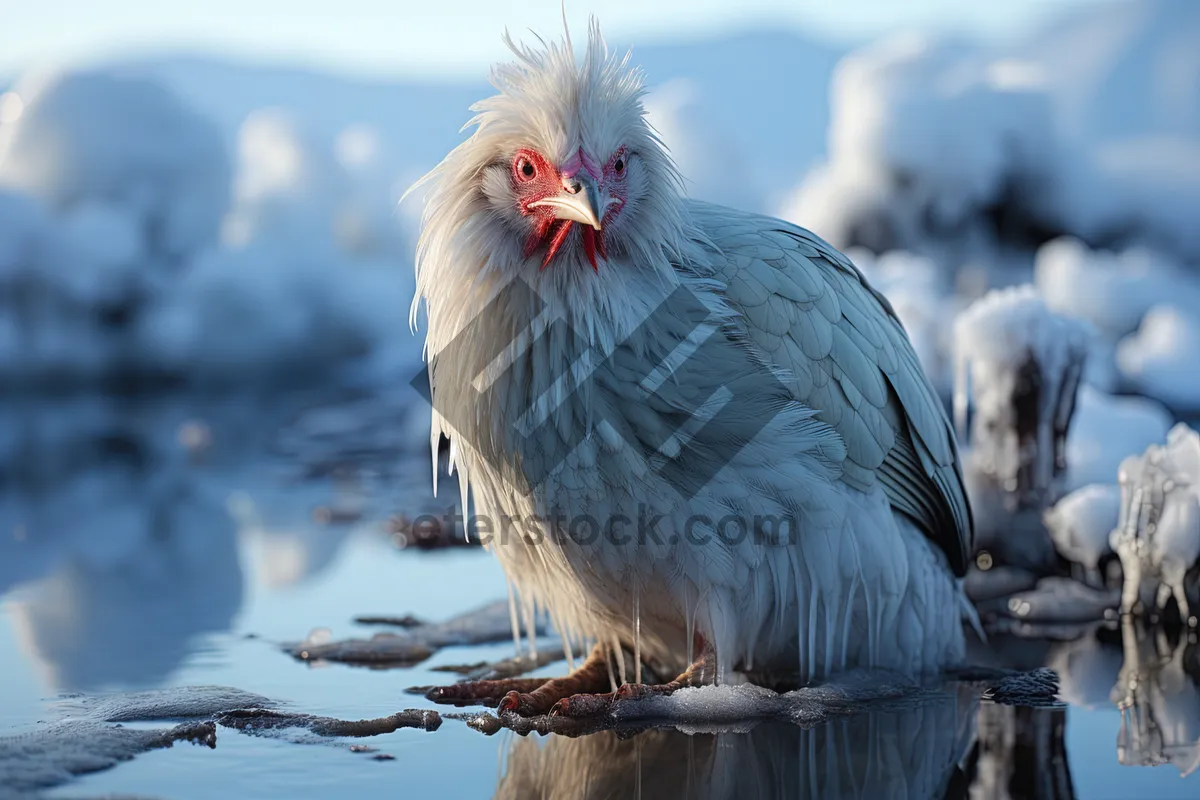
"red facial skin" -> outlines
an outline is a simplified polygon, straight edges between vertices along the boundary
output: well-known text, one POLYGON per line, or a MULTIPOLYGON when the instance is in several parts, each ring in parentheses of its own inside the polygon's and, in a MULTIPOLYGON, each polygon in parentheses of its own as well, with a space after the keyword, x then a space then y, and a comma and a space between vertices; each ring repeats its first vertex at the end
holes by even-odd
MULTIPOLYGON (((600 174, 596 174, 596 163, 581 150, 560 169, 554 168, 541 154, 529 149, 520 149, 514 157, 511 168, 511 175, 520 212, 533 220, 534 227, 525 244, 524 252, 526 259, 544 245, 547 249, 540 268, 545 269, 552 261, 562 246, 574 224, 573 220, 557 219, 553 207, 541 206, 531 208, 530 204, 560 193, 563 189, 563 179, 584 170, 598 183, 602 197, 610 196, 619 200, 603 211, 602 224, 611 221, 623 208, 625 201, 625 180, 627 159, 623 147, 612 155, 600 174)), ((603 232, 586 225, 582 230, 582 242, 585 253, 594 270, 598 272, 597 252, 604 260, 608 258, 603 232)))

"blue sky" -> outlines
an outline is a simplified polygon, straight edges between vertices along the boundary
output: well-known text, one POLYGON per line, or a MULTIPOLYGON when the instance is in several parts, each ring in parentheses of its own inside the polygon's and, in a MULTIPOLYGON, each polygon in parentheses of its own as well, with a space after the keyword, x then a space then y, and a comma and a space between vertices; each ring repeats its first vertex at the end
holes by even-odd
MULTIPOLYGON (((13 73, 34 65, 91 61, 117 56, 178 50, 230 52, 242 57, 308 64, 362 74, 472 74, 504 53, 498 39, 504 27, 557 32, 561 0, 423 0, 188 0, 0 0, 0 73, 13 73)), ((1012 37, 1071 6, 1112 0, 740 0, 568 0, 567 13, 573 27, 582 25, 589 13, 598 14, 609 38, 630 42, 686 38, 751 27, 782 26, 841 41, 863 40, 902 26, 962 31, 985 38, 1012 37)))

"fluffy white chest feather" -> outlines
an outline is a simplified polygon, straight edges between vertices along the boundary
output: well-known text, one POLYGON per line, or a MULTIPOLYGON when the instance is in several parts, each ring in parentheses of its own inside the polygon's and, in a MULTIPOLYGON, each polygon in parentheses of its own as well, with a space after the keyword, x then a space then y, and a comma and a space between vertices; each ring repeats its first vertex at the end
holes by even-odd
MULTIPOLYGON (((568 295, 578 284, 547 271, 533 286, 516 279, 496 289, 480 282, 453 308, 430 304, 430 373, 434 406, 434 440, 449 435, 461 481, 472 493, 478 525, 525 605, 545 609, 566 636, 626 646, 668 669, 685 667, 701 642, 715 648, 720 681, 735 671, 796 672, 810 680, 850 667, 879 666, 914 674, 961 660, 960 595, 947 561, 961 560, 969 538, 969 519, 949 427, 898 323, 847 261, 817 238, 784 223, 693 203, 689 215, 703 235, 665 273, 614 260, 592 275, 589 299, 568 295)), ((552 270, 584 269, 568 262, 552 270)))

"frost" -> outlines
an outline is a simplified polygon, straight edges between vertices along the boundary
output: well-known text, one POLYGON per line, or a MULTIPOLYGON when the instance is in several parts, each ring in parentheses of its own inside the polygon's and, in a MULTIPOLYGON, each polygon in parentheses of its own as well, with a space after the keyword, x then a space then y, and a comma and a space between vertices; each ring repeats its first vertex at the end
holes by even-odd
POLYGON ((1099 567, 1101 559, 1110 552, 1109 535, 1116 526, 1120 509, 1121 496, 1119 487, 1115 484, 1091 484, 1075 491, 1064 497, 1045 513, 1044 521, 1057 550, 1064 558, 1084 568, 1086 581, 1096 586, 1102 583, 1099 567))
POLYGON ((1121 609, 1123 613, 1134 612, 1140 606, 1145 613, 1164 608, 1172 597, 1176 600, 1181 618, 1187 623, 1191 614, 1188 599, 1187 575, 1200 562, 1200 434, 1181 423, 1170 430, 1165 445, 1151 445, 1142 456, 1130 456, 1122 462, 1119 473, 1122 500, 1119 521, 1111 535, 1110 544, 1121 560, 1124 576, 1121 609))
POLYGON ((1066 470, 1066 439, 1085 362, 1090 331, 1086 325, 1051 312, 1030 285, 991 292, 964 311, 955 322, 955 357, 961 371, 955 391, 955 416, 961 429, 967 408, 967 387, 976 414, 971 429, 972 459, 1023 507, 1039 507, 1053 491, 1053 483, 1066 470))
POLYGON ((1092 483, 1114 483, 1120 464, 1125 457, 1144 451, 1149 445, 1164 442, 1172 423, 1172 417, 1161 404, 1144 398, 1109 396, 1084 384, 1078 393, 1076 410, 1067 440, 1067 458, 1068 468, 1065 489, 1070 491, 1092 483))
POLYGON ((185 382, 193 384, 301 381, 346 364, 356 368, 347 380, 416 372, 420 352, 403 319, 412 294, 406 239, 392 213, 401 190, 397 173, 369 126, 352 127, 334 136, 315 135, 283 113, 268 110, 252 114, 241 128, 235 173, 218 128, 154 80, 102 72, 70 72, 22 81, 14 92, 23 104, 21 115, 0 127, 0 383, 75 385, 121 380, 185 382))
POLYGON ((1077 14, 1026 46, 997 49, 902 33, 853 52, 838 65, 833 81, 827 163, 804 179, 783 215, 810 226, 838 246, 861 245, 877 252, 901 248, 932 257, 947 271, 979 259, 1000 266, 1012 258, 1026 263, 1040 244, 1065 233, 1105 246, 1151 245, 1188 261, 1200 256, 1200 237, 1193 216, 1200 199, 1200 141, 1197 137, 1195 92, 1180 76, 1194 74, 1194 57, 1185 43, 1200 21, 1193 8, 1180 3, 1146 2, 1114 5, 1077 14))

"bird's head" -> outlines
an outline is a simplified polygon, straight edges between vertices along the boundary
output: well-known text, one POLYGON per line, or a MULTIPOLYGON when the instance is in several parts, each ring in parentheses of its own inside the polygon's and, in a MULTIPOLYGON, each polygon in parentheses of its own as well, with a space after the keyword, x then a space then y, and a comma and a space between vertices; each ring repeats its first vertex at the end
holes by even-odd
POLYGON ((604 280, 613 269, 664 261, 663 252, 677 246, 683 228, 680 178, 668 154, 643 115, 643 74, 624 56, 611 55, 593 21, 583 59, 577 59, 569 38, 532 48, 506 39, 517 60, 494 68, 491 79, 498 93, 473 105, 472 134, 422 180, 429 186, 418 254, 418 290, 428 298, 433 283, 458 278, 458 282, 477 280, 480 272, 560 287, 604 280))

